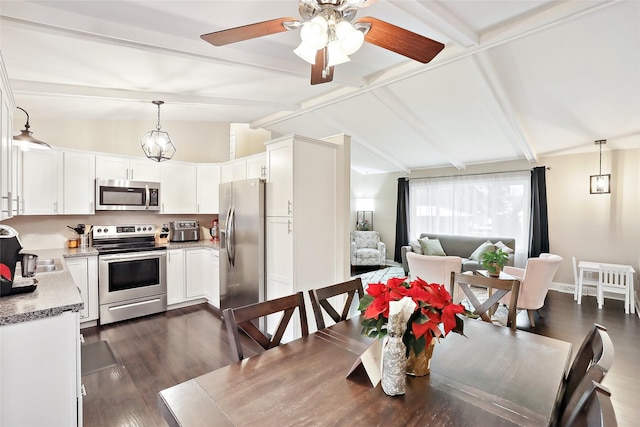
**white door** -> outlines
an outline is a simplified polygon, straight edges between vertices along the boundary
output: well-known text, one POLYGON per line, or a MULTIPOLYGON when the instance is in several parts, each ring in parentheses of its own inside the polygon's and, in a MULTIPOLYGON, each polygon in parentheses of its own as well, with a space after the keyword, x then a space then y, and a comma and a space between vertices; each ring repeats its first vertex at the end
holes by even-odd
POLYGON ((220 166, 216 164, 197 164, 197 214, 219 214, 219 195, 220 173, 220 166))
POLYGON ((291 142, 287 143, 275 144, 267 147, 267 159, 268 177, 266 193, 266 206, 267 216, 293 216, 293 148, 291 142))
MULTIPOLYGON (((293 219, 284 217, 267 217, 266 221, 267 267, 266 299, 269 300, 293 294, 296 291, 293 278, 294 272, 294 254, 293 219)), ((285 333, 285 341, 290 341, 296 336, 300 336, 298 315, 297 311, 285 333)), ((279 314, 267 316, 267 332, 274 333, 280 318, 279 314)))

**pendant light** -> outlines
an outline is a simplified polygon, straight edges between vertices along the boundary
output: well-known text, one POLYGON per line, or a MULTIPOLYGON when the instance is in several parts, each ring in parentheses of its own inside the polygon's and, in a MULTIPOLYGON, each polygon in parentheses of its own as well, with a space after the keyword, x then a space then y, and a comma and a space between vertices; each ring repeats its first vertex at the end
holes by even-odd
POLYGON ((610 194, 610 182, 611 174, 602 174, 602 145, 606 144, 606 140, 596 140, 595 144, 599 146, 599 175, 590 175, 590 194, 610 194))
POLYGON ((147 158, 159 162, 170 160, 175 153, 176 150, 167 132, 161 131, 160 118, 160 106, 165 102, 161 101, 152 101, 158 108, 158 120, 156 130, 151 130, 144 135, 141 141, 141 146, 147 158))
POLYGON ((30 127, 29 122, 29 115, 26 110, 20 107, 16 107, 25 113, 27 117, 27 120, 25 125, 25 129, 22 130, 20 134, 13 137, 13 145, 20 147, 23 150, 38 149, 42 150, 51 149, 50 145, 42 141, 36 139, 32 136, 32 132, 29 131, 30 127))

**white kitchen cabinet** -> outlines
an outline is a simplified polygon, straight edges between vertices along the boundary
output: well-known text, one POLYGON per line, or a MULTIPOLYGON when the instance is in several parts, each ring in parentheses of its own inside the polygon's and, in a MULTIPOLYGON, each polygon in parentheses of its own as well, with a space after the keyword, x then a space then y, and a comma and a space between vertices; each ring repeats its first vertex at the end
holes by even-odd
POLYGON ((185 302, 185 274, 184 253, 184 249, 172 249, 167 251, 167 304, 170 305, 185 302))
POLYGON ((58 202, 62 199, 62 175, 59 171, 61 167, 60 160, 60 152, 54 149, 49 150, 32 150, 23 152, 22 169, 23 194, 22 203, 23 208, 22 215, 48 215, 61 213, 61 207, 58 202))
POLYGON ((221 170, 220 175, 221 173, 220 181, 221 183, 232 182, 234 179, 234 166, 233 162, 227 162, 221 165, 221 170))
POLYGON ((220 289, 219 266, 219 250, 210 250, 212 259, 212 265, 211 276, 205 288, 205 295, 209 301, 210 304, 217 308, 220 308, 220 289))
POLYGON ((0 426, 82 426, 82 397, 81 388, 79 316, 77 312, 68 311, 56 316, 7 325, 0 326, 0 379, 0 426))
POLYGON ((246 159, 242 158, 241 159, 237 159, 233 161, 233 181, 247 180, 247 164, 246 159))
POLYGON ((266 179, 267 177, 266 157, 266 153, 262 153, 246 157, 246 171, 247 179, 266 179))
POLYGON ((70 151, 62 151, 63 165, 62 169, 63 179, 63 186, 62 213, 67 214, 95 214, 95 208, 94 200, 95 196, 95 155, 90 153, 70 151))
MULTIPOLYGON (((338 262, 336 255, 342 242, 337 239, 339 195, 337 177, 338 157, 336 144, 298 136, 289 136, 267 142, 267 187, 266 191, 267 229, 267 295, 269 299, 302 291, 306 296, 308 290, 338 283, 338 262)), ((311 331, 315 328, 311 303, 307 303, 307 317, 311 331)), ((300 336, 299 322, 295 321, 293 331, 293 339, 300 336)), ((273 325, 267 320, 268 328, 273 325)))
POLYGON ((8 80, 1 62, 0 63, 0 168, 0 220, 12 217, 16 209, 13 205, 14 198, 17 196, 12 190, 13 183, 16 175, 12 161, 13 152, 18 150, 13 147, 13 117, 15 109, 12 95, 9 89, 8 80))
POLYGON ((187 300, 207 297, 207 293, 211 295, 211 283, 213 279, 214 250, 205 248, 197 248, 195 249, 185 249, 185 282, 186 280, 185 295, 187 300))
POLYGON ((197 173, 195 165, 191 163, 172 162, 161 163, 161 213, 166 214, 192 214, 197 212, 197 173))
POLYGON ((219 195, 220 173, 220 164, 197 164, 196 168, 197 178, 197 214, 219 214, 219 195))
POLYGON ((96 177, 103 179, 113 179, 139 181, 160 182, 161 176, 160 165, 156 162, 146 158, 136 158, 120 156, 96 155, 96 177))
POLYGON ((69 271, 72 276, 75 283, 79 290, 84 303, 84 307, 80 314, 80 321, 83 322, 97 320, 99 316, 98 293, 98 267, 97 256, 88 256, 90 257, 64 258, 69 271))

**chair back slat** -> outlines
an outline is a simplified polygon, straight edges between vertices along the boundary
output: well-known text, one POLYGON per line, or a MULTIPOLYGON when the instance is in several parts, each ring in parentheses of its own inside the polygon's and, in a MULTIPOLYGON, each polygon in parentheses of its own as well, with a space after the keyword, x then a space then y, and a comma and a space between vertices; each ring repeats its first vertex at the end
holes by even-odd
POLYGON ((561 427, 617 427, 617 422, 614 409, 611 400, 611 394, 609 390, 596 381, 591 381, 590 385, 588 386, 579 398, 574 410, 563 419, 560 424, 561 427))
POLYGON ((361 278, 356 278, 351 280, 322 288, 309 290, 309 294, 316 321, 317 329, 323 329, 326 327, 323 315, 323 309, 328 314, 333 321, 337 323, 348 318, 350 309, 356 293, 360 301, 363 298, 364 294, 361 278), (347 296, 340 315, 327 299, 343 294, 347 296))
POLYGON ((482 320, 492 323, 489 311, 493 307, 508 293, 510 293, 510 299, 507 326, 514 330, 516 329, 516 303, 518 296, 520 284, 519 280, 504 280, 496 278, 490 278, 475 274, 465 274, 452 272, 451 275, 450 288, 452 293, 455 285, 458 285, 474 308, 473 313, 480 316, 482 320), (482 287, 491 290, 491 295, 484 302, 480 302, 470 286, 482 287))
POLYGON ((296 308, 299 312, 301 333, 304 337, 309 334, 303 293, 299 292, 295 294, 237 308, 228 308, 223 311, 223 317, 225 321, 231 349, 232 359, 237 362, 244 358, 241 342, 240 329, 265 350, 279 346, 296 308), (266 334, 256 326, 256 321, 261 318, 282 311, 282 317, 273 335, 266 334))

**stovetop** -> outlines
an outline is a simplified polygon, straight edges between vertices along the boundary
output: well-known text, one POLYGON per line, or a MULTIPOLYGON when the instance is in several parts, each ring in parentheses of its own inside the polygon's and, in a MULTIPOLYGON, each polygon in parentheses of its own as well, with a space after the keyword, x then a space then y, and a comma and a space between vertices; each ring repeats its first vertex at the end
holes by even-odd
POLYGON ((166 250, 166 246, 156 246, 155 239, 156 227, 151 224, 135 224, 133 225, 104 225, 94 226, 92 231, 93 239, 93 247, 97 250, 99 254, 111 254, 152 251, 157 250, 166 250))

